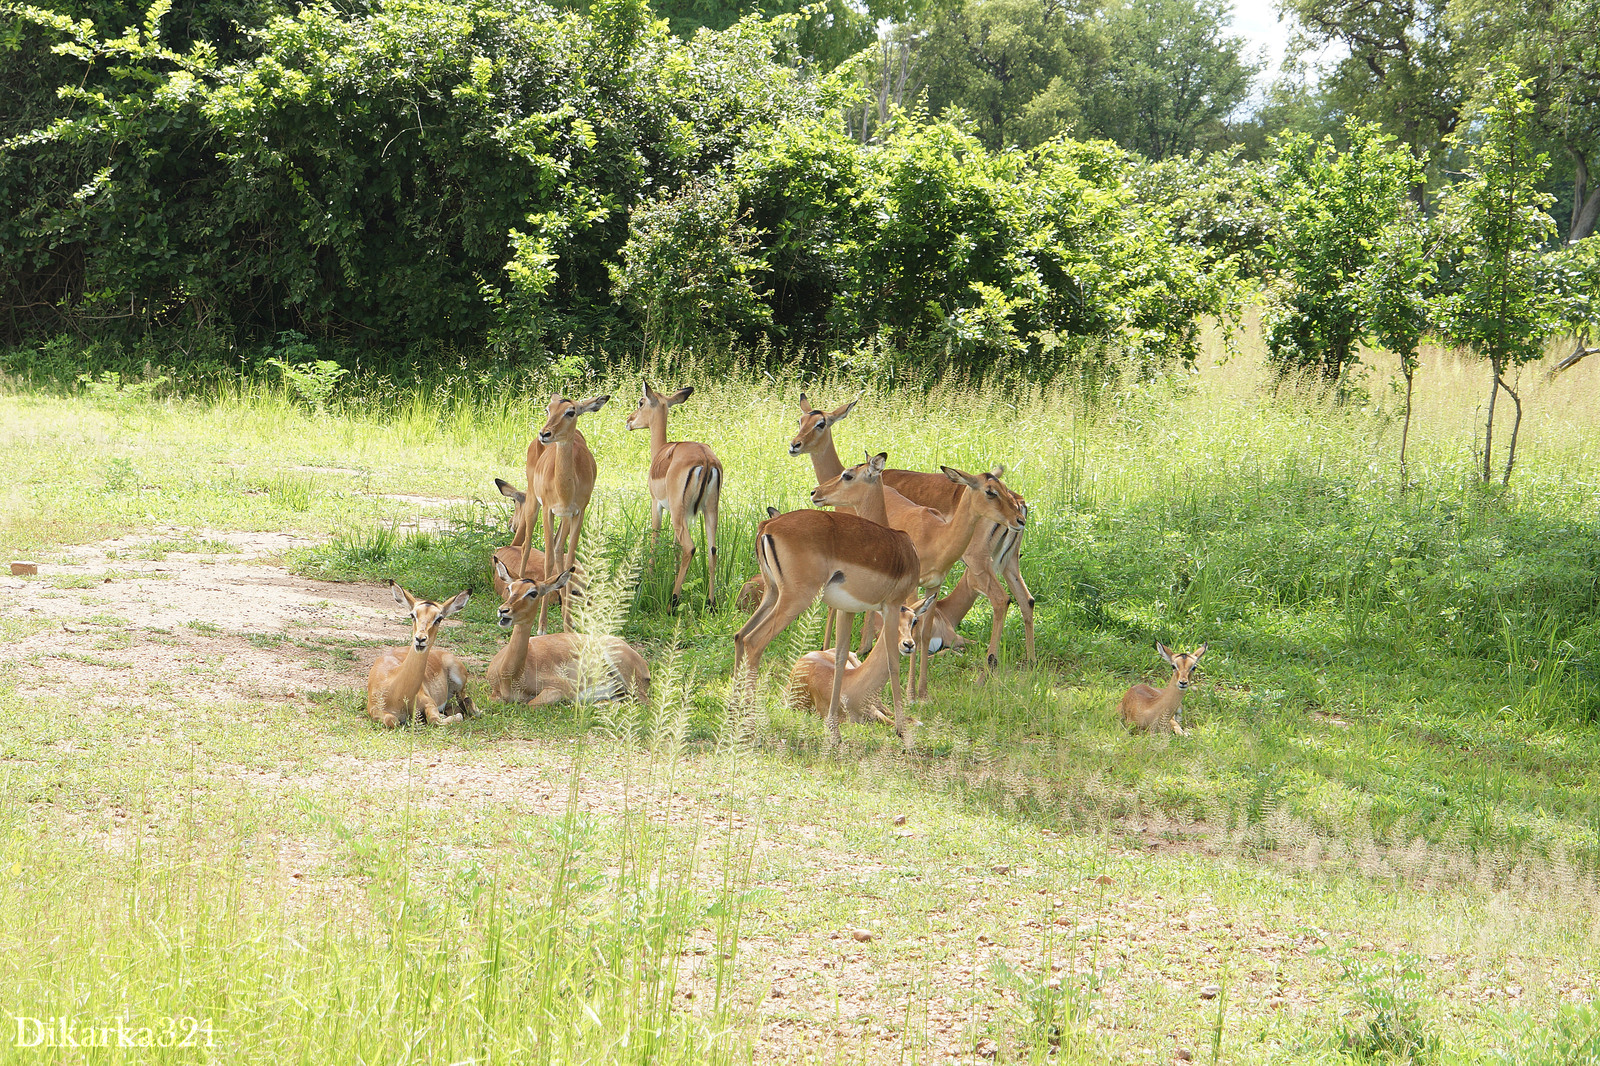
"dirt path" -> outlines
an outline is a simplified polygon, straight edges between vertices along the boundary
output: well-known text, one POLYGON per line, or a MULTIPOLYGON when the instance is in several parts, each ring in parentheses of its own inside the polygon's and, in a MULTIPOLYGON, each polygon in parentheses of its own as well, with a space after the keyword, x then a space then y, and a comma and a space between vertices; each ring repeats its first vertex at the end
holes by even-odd
POLYGON ((192 705, 195 701, 302 700, 307 692, 347 686, 364 674, 372 642, 399 643, 405 639, 392 600, 382 588, 369 584, 314 581, 291 574, 282 561, 286 551, 312 543, 295 535, 161 528, 75 550, 58 562, 43 563, 37 577, 0 576, 0 622, 26 635, 7 644, 20 695, 36 695, 71 690, 107 707, 192 705))

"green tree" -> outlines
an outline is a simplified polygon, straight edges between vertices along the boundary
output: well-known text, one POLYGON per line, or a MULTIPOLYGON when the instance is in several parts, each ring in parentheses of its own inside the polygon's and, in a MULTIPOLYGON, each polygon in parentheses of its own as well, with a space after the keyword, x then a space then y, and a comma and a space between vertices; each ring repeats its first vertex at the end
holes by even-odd
POLYGON ((1442 330, 1451 340, 1489 360, 1492 378, 1483 445, 1482 480, 1491 480, 1496 409, 1499 393, 1504 390, 1516 407, 1501 480, 1508 485, 1513 472, 1522 410, 1519 396, 1504 379, 1507 371, 1542 357, 1547 340, 1567 330, 1573 314, 1568 295, 1555 283, 1544 246, 1555 234, 1555 222, 1545 210, 1551 198, 1536 189, 1549 164, 1546 156, 1535 149, 1532 125, 1534 109, 1528 86, 1508 65, 1485 70, 1481 93, 1465 133, 1454 140, 1471 161, 1467 177, 1447 190, 1440 201, 1439 217, 1444 239, 1445 274, 1436 312, 1442 330))
POLYGON ((1399 456, 1400 484, 1403 490, 1409 483, 1406 454, 1413 409, 1413 393, 1421 343, 1432 327, 1432 304, 1437 276, 1438 235, 1435 228, 1412 203, 1404 204, 1400 213, 1375 239, 1371 264, 1362 276, 1356 293, 1369 336, 1396 356, 1405 386, 1403 427, 1399 456))
POLYGON ((1400 217, 1407 191, 1422 180, 1416 160, 1375 125, 1350 121, 1345 129, 1349 147, 1340 152, 1330 137, 1317 142, 1302 134, 1287 135, 1278 141, 1279 156, 1267 171, 1262 198, 1278 206, 1267 253, 1269 283, 1265 316, 1268 355, 1281 372, 1316 369, 1328 385, 1338 383, 1357 356, 1355 345, 1369 330, 1359 290, 1374 260, 1373 238, 1400 217))
POLYGON ((1243 60, 1244 38, 1225 34, 1222 29, 1232 18, 1229 0, 1123 0, 1105 15, 1106 59, 1089 104, 1085 131, 1111 140, 1154 161, 1218 146, 1227 140, 1225 121, 1244 101, 1260 65, 1243 60))
POLYGON ((928 11, 921 22, 922 36, 916 55, 930 110, 936 114, 957 107, 975 122, 978 139, 990 149, 1039 144, 1077 124, 1083 109, 1083 89, 1104 45, 1089 18, 1089 8, 1075 5, 1078 0, 948 0, 928 11))

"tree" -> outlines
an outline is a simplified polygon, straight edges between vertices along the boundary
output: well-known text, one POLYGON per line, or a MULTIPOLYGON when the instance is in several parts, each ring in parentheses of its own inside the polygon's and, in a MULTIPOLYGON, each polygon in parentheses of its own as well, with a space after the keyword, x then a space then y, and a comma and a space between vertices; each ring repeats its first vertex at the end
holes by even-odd
POLYGON ((1345 128, 1349 148, 1339 152, 1330 137, 1316 143, 1303 134, 1289 134, 1277 141, 1278 159, 1269 167, 1262 198, 1278 206, 1267 253, 1269 281, 1266 317, 1269 356, 1281 372, 1314 368, 1327 384, 1336 384, 1357 356, 1355 345, 1369 331, 1359 291, 1374 258, 1373 238, 1400 217, 1407 191, 1421 181, 1418 162, 1375 125, 1350 120, 1345 128))
POLYGON ((1555 233, 1555 222, 1545 210, 1551 198, 1536 191, 1549 160, 1534 148, 1532 122, 1534 107, 1527 84, 1508 66, 1486 69, 1480 97, 1464 133, 1452 139, 1471 159, 1467 178, 1446 190, 1438 209, 1445 250, 1445 274, 1436 313, 1445 334, 1456 343, 1489 359, 1492 375, 1483 448, 1482 481, 1491 480, 1497 395, 1503 390, 1512 400, 1516 411, 1501 480, 1508 485, 1513 471, 1522 411, 1519 396, 1505 381, 1506 371, 1542 357, 1546 340, 1564 331, 1572 315, 1561 287, 1552 284, 1551 262, 1544 253, 1544 245, 1555 233))
POLYGON ((1405 384, 1404 417, 1399 457, 1400 485, 1403 491, 1409 484, 1406 455, 1413 404, 1414 377, 1419 365, 1418 350, 1431 325, 1432 296, 1436 277, 1437 233, 1414 204, 1406 203, 1400 213, 1375 240, 1373 261, 1361 279, 1357 295, 1370 337, 1396 355, 1405 384))
POLYGON ((1039 144, 1073 126, 1082 115, 1081 89, 1104 45, 1089 20, 1089 8, 1072 5, 1077 0, 949 0, 924 15, 922 40, 917 54, 929 109, 936 114, 957 107, 975 121, 978 139, 989 149, 1039 144))
POLYGON ((1103 73, 1091 97, 1085 131, 1113 140, 1153 161, 1216 146, 1226 140, 1225 122, 1244 100, 1260 65, 1243 60, 1244 39, 1221 32, 1232 17, 1229 0, 1125 0, 1106 15, 1107 56, 1103 73))

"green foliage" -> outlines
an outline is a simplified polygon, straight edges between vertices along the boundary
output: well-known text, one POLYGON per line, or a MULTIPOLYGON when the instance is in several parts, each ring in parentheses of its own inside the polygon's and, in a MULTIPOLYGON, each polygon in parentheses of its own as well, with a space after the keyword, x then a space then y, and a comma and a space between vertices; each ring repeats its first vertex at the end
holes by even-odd
POLYGON ((1585 1066, 1600 1061, 1600 1008, 1593 1002, 1579 1004, 1563 1003, 1548 1024, 1535 1024, 1529 1027, 1529 1036, 1514 1052, 1500 1052, 1496 1059, 1507 1066, 1585 1066))
MULTIPOLYGON (((1350 147, 1340 152, 1329 138, 1318 142, 1304 135, 1287 135, 1278 141, 1278 157, 1267 173, 1262 196, 1277 206, 1269 254, 1270 280, 1265 318, 1269 353, 1281 372, 1316 371, 1327 384, 1338 383, 1357 355, 1355 345, 1369 330, 1361 291, 1374 260, 1374 238, 1401 217, 1407 192, 1420 181, 1419 166, 1408 152, 1398 148, 1376 126, 1350 122, 1346 129, 1350 147)), ((1397 285, 1412 279, 1397 276, 1397 285)))
POLYGON ((1356 1061, 1429 1062, 1437 1058, 1440 1050, 1438 1037, 1424 1020, 1419 1000, 1424 976, 1420 968, 1421 959, 1412 955, 1393 956, 1387 952, 1378 949, 1366 957, 1351 955, 1337 958, 1343 978, 1356 994, 1361 1005, 1358 1025, 1342 1030, 1339 1040, 1340 1049, 1356 1061))
POLYGON ((307 343, 304 335, 294 331, 285 331, 279 335, 278 355, 267 359, 263 365, 278 369, 285 388, 319 415, 326 411, 328 402, 340 379, 350 372, 333 360, 305 358, 316 354, 315 346, 307 343))

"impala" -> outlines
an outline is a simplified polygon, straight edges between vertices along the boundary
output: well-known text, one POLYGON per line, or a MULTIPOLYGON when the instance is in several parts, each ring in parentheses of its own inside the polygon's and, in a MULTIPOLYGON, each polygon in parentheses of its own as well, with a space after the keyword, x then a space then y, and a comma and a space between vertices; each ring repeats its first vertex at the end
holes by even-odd
MULTIPOLYGON (((911 503, 898 493, 883 487, 881 473, 884 457, 881 453, 813 490, 812 499, 816 504, 852 505, 859 515, 870 517, 885 512, 888 525, 909 535, 918 555, 920 587, 938 592, 954 563, 966 553, 980 521, 984 519, 1018 532, 1026 522, 1016 496, 992 473, 973 475, 951 467, 940 467, 945 478, 967 487, 949 518, 932 509, 911 503)), ((917 656, 913 664, 917 698, 926 699, 930 633, 926 624, 919 626, 917 656)))
POLYGON ((680 548, 680 560, 671 598, 673 608, 678 605, 684 580, 695 550, 690 523, 698 513, 703 519, 707 549, 707 608, 714 608, 717 553, 716 541, 720 493, 723 482, 723 468, 713 450, 698 442, 668 442, 666 435, 668 409, 686 400, 694 391, 691 385, 664 397, 645 382, 639 406, 626 421, 627 430, 649 429, 651 460, 647 482, 652 503, 652 549, 659 540, 663 511, 670 515, 674 536, 680 548))
MULTIPOLYGON (((995 614, 1003 618, 1010 598, 1016 600, 1023 615, 1028 660, 1034 659, 1033 621, 1035 600, 1020 574, 1020 533, 995 525, 981 525, 977 537, 985 541, 994 541, 994 553, 980 563, 990 574, 981 578, 981 584, 995 614), (1000 582, 991 581, 989 577, 1001 578, 1000 582)), ((827 413, 812 406, 805 394, 801 394, 799 429, 787 448, 791 457, 810 456, 818 485, 839 475, 844 468, 832 436, 832 427, 852 412, 856 400, 827 413)), ((965 489, 938 474, 906 470, 885 469, 882 484, 914 503, 952 516, 965 489)), ((998 664, 998 637, 991 640, 989 660, 991 666, 998 664)), ((1004 476, 1004 466, 996 466, 990 473, 997 479, 1004 476)), ((1026 503, 1017 495, 1017 502, 1026 517, 1026 503)))
POLYGON ((391 580, 390 587, 397 604, 408 611, 412 624, 412 643, 407 649, 386 649, 370 669, 367 696, 367 713, 387 729, 408 723, 419 709, 429 724, 441 726, 480 714, 464 691, 467 672, 452 653, 432 646, 441 622, 457 613, 470 599, 464 590, 444 604, 417 598, 391 580), (440 709, 448 707, 454 702, 457 712, 441 716, 440 709))
POLYGON ((1158 653, 1173 669, 1173 675, 1165 689, 1159 690, 1142 683, 1130 687, 1120 700, 1118 710, 1124 722, 1135 731, 1169 731, 1183 736, 1180 720, 1182 696, 1191 683, 1193 672, 1209 646, 1204 642, 1192 653, 1174 653, 1158 641, 1156 646, 1158 653))
MULTIPOLYGON (((853 655, 846 661, 844 679, 840 688, 841 713, 856 721, 869 721, 892 724, 893 720, 885 713, 881 692, 891 672, 895 672, 893 647, 902 655, 909 656, 915 651, 914 631, 917 624, 933 607, 935 596, 931 594, 915 608, 903 605, 898 608, 897 640, 880 639, 864 662, 856 662, 853 655)), ((837 664, 835 658, 825 651, 812 651, 801 657, 791 671, 787 695, 788 704, 795 709, 823 712, 828 694, 833 690, 837 664)))
POLYGON ((643 703, 647 699, 650 680, 649 668, 637 650, 617 637, 600 637, 571 633, 531 636, 535 615, 543 612, 541 605, 570 580, 572 571, 566 571, 550 582, 513 578, 503 563, 496 561, 496 578, 508 587, 497 615, 500 627, 512 629, 508 644, 492 659, 487 672, 493 699, 542 706, 568 701, 585 702, 631 695, 643 703))
MULTIPOLYGON (((597 472, 594 458, 577 426, 579 416, 597 411, 611 398, 607 394, 577 403, 556 395, 548 406, 548 416, 534 443, 542 446, 529 477, 528 506, 534 514, 541 505, 544 511, 544 575, 555 574, 574 567, 585 512, 594 488, 597 472)), ((518 572, 525 572, 532 552, 531 514, 523 520, 524 544, 518 572)), ((561 600, 562 628, 570 630, 570 595, 561 600)), ((542 602, 539 611, 539 634, 545 633, 546 610, 542 602)))
MULTIPOLYGON (((755 684, 761 656, 774 637, 820 597, 841 614, 832 692, 825 718, 834 744, 839 742, 840 695, 847 659, 850 625, 854 613, 877 612, 883 616, 884 632, 888 633, 892 614, 911 598, 921 572, 910 536, 856 515, 815 510, 799 510, 769 518, 757 527, 757 560, 767 585, 761 602, 743 628, 735 635, 735 677, 747 669, 751 687, 755 684)), ((906 737, 898 671, 890 671, 896 734, 906 737)), ((881 477, 881 459, 870 477, 881 477)))

